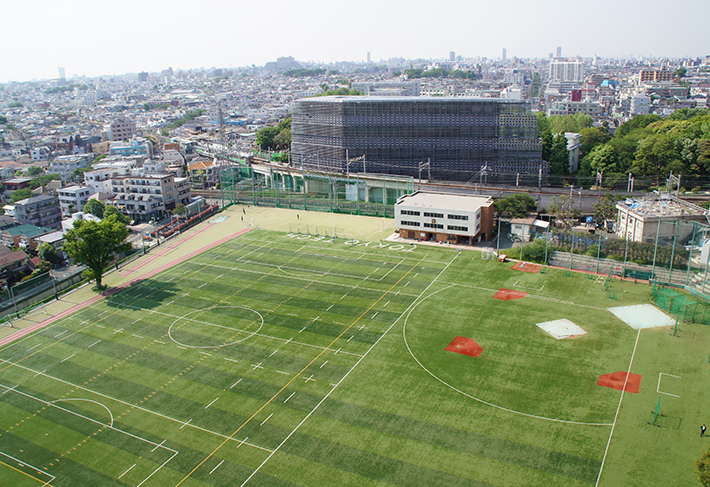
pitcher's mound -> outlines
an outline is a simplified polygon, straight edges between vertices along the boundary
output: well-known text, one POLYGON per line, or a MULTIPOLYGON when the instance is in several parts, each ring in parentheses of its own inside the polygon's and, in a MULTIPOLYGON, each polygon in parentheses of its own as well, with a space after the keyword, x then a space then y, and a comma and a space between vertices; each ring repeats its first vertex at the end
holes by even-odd
POLYGON ((444 349, 447 351, 463 354, 468 356, 477 357, 483 352, 482 347, 476 343, 473 339, 458 336, 444 349))
POLYGON ((542 268, 542 265, 525 262, 518 262, 511 268, 514 270, 518 270, 533 273, 539 273, 542 268))
POLYGON ((627 378, 627 372, 620 371, 618 372, 601 375, 598 380, 597 385, 618 390, 626 390, 624 391, 637 394, 639 390, 642 376, 634 373, 629 373, 627 378), (626 381, 626 386, 624 389, 624 384, 626 381))
POLYGON ((495 299, 506 300, 510 300, 524 298, 527 294, 527 292, 524 292, 506 289, 501 289, 492 297, 495 299))

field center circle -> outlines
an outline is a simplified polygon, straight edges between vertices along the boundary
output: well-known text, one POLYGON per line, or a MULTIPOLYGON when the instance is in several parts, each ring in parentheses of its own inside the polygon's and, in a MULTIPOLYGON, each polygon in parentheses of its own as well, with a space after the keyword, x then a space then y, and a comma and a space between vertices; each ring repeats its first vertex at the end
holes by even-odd
POLYGON ((202 349, 209 348, 219 348, 239 343, 252 337, 260 331, 264 324, 264 318, 257 310, 243 306, 215 306, 192 311, 176 319, 169 327, 168 334, 171 340, 178 345, 188 348, 202 349), (190 320, 202 326, 214 327, 220 330, 230 330, 233 332, 238 332, 249 333, 245 337, 225 343, 206 345, 196 345, 182 342, 176 339, 173 335, 174 328, 181 320, 190 320), (256 315, 251 321, 255 321, 259 322, 258 328, 252 332, 247 332, 241 329, 223 325, 196 320, 192 320, 188 317, 195 314, 209 312, 220 309, 225 310, 244 310, 245 316, 256 315))

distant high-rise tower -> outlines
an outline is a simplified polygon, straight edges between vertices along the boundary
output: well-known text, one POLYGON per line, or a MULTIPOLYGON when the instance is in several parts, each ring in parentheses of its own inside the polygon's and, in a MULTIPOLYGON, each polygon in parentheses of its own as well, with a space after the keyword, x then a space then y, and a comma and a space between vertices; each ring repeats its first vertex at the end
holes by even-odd
POLYGON ((556 49, 556 57, 561 57, 562 55, 562 49, 559 45, 556 49))
POLYGON ((449 56, 449 61, 454 62, 456 59, 456 55, 454 51, 450 51, 449 56))
POLYGON ((59 67, 58 70, 59 79, 61 80, 65 80, 66 79, 65 72, 65 68, 63 67, 59 67))
POLYGON ((371 63, 371 52, 369 51, 367 51, 367 62, 368 64, 371 63))
POLYGON ((506 48, 502 48, 502 60, 505 61, 506 59, 507 54, 507 50, 506 48))

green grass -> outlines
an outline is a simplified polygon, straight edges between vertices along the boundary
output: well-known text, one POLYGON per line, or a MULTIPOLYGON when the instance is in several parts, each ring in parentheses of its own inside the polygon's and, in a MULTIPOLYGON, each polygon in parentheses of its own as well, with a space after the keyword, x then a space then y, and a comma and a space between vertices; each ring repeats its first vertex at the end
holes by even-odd
POLYGON ((480 254, 433 247, 395 246, 385 243, 358 244, 266 231, 253 231, 128 288, 0 350, 0 451, 31 466, 0 456, 0 479, 16 486, 42 485, 52 474, 51 486, 97 485, 196 486, 242 485, 275 486, 387 485, 468 486, 589 486, 597 481, 621 392, 595 385, 600 374, 627 370, 637 340, 632 372, 643 375, 640 394, 625 393, 599 485, 693 485, 693 461, 706 446, 698 433, 707 399, 709 336, 706 326, 683 325, 683 338, 670 337, 667 328, 636 333, 604 308, 649 302, 649 286, 613 281, 616 300, 607 299, 603 282, 553 269, 539 275, 511 270, 511 264, 480 260, 480 254), (566 317, 588 331, 585 336, 555 341, 534 324, 566 317), (477 359, 443 350, 457 335, 475 339, 484 350, 477 359), (661 395, 661 428, 647 424, 659 395, 655 390, 660 372, 681 378, 663 377, 661 390, 680 397, 661 395), (505 301, 492 298, 502 288, 529 292, 527 298, 505 301))

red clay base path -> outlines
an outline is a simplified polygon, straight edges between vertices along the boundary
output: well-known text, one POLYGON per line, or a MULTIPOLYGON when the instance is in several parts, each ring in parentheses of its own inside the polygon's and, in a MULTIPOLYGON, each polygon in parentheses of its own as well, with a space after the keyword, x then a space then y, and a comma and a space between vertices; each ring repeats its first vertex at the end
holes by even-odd
POLYGON ((524 292, 506 289, 500 289, 493 297, 494 299, 505 300, 510 300, 524 298, 527 294, 527 292, 524 292))
POLYGON ((481 354, 483 350, 481 346, 477 344, 474 340, 466 337, 457 336, 444 350, 457 353, 473 357, 477 357, 481 354))
POLYGON ((543 266, 536 264, 526 262, 518 262, 511 268, 514 270, 518 270, 526 272, 535 273, 539 273, 543 266))
POLYGON ((601 375, 598 380, 597 385, 618 390, 624 389, 626 392, 630 392, 636 394, 638 393, 642 376, 634 373, 629 373, 627 378, 627 373, 622 371, 618 372, 601 375), (626 388, 623 387, 626 380, 626 388))

